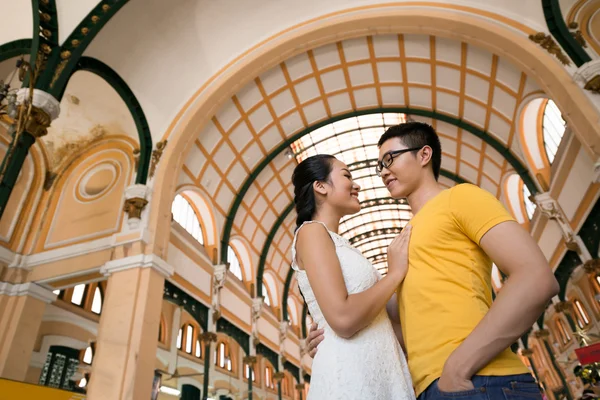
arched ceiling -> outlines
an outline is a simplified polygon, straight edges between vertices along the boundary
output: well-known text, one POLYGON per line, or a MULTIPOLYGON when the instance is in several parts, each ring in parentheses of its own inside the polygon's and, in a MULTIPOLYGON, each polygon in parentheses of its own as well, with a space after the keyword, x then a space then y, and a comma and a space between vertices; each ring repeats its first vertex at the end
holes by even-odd
MULTIPOLYGON (((289 1, 255 0, 251 2, 198 0, 161 1, 129 0, 121 10, 111 19, 85 51, 84 55, 98 59, 111 67, 126 81, 138 98, 148 118, 154 142, 158 142, 183 105, 205 84, 221 73, 226 66, 234 64, 245 57, 253 57, 267 38, 283 36, 300 26, 318 25, 321 19, 334 17, 353 9, 360 12, 419 7, 430 10, 441 9, 455 12, 459 15, 473 15, 515 29, 515 21, 523 21, 521 25, 537 31, 545 29, 545 21, 540 2, 525 2, 518 0, 499 0, 491 4, 475 0, 465 0, 457 4, 440 0, 421 2, 402 0, 391 1, 355 0, 332 0, 324 4, 319 0, 289 1), (149 85, 148 81, 162 83, 149 85)), ((0 0, 0 6, 5 12, 5 24, 9 29, 0 30, 0 43, 31 37, 33 29, 31 1, 0 0)), ((58 39, 61 44, 86 15, 99 3, 95 0, 55 0, 59 25, 58 39)))
MULTIPOLYGON (((255 270, 263 253, 265 270, 274 272, 282 285, 287 277, 294 220, 293 211, 273 233, 276 220, 292 204, 293 192, 290 178, 297 159, 282 151, 282 144, 343 115, 385 110, 403 110, 414 119, 431 123, 440 134, 444 154, 442 167, 448 176, 475 183, 497 195, 501 192, 501 181, 509 170, 520 168, 524 162, 516 135, 516 120, 522 100, 542 92, 533 80, 501 57, 466 43, 433 36, 413 35, 381 35, 341 41, 307 51, 285 61, 254 79, 235 94, 200 132, 184 163, 178 182, 201 186, 212 197, 222 235, 231 226, 230 234, 246 237, 255 270), (270 235, 272 239, 265 258, 263 246, 270 235)), ((440 182, 448 187, 455 183, 444 176, 440 182)))

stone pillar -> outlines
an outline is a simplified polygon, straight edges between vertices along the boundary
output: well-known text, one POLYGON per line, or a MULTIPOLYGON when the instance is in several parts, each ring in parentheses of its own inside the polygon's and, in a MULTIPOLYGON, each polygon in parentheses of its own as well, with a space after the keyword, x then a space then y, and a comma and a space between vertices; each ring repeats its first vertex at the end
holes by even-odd
POLYGON ((100 319, 96 349, 87 395, 87 400, 102 400, 107 399, 122 400, 137 399, 150 399, 154 374, 157 345, 157 337, 159 326, 164 283, 165 278, 172 275, 174 269, 156 255, 137 255, 107 262, 101 271, 108 279, 108 288, 103 305, 103 311, 100 319))
POLYGON ((592 258, 587 248, 583 242, 580 236, 573 231, 568 220, 561 209, 556 200, 553 199, 548 192, 535 195, 535 202, 542 213, 548 218, 556 222, 560 229, 568 249, 577 252, 583 264, 584 263, 592 258))
POLYGON ((46 305, 56 299, 56 295, 35 283, 13 284, 5 282, 0 282, 0 333, 0 377, 17 381, 25 381, 35 343, 46 305))

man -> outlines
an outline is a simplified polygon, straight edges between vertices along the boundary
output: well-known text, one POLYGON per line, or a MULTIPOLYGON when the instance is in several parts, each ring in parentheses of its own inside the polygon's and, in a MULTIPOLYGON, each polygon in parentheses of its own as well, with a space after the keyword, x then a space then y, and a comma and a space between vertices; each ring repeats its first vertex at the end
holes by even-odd
MULTIPOLYGON (((417 396, 422 400, 461 396, 494 399, 541 398, 538 386, 519 359, 509 348, 538 318, 551 298, 558 293, 558 285, 544 256, 534 240, 507 212, 495 197, 474 185, 462 184, 446 190, 441 189, 437 181, 441 165, 441 144, 432 126, 418 122, 408 122, 388 129, 380 139, 377 171, 394 199, 407 198, 413 213, 409 255, 409 269, 406 278, 387 307, 399 340, 405 349, 417 396), (508 277, 493 304, 491 297, 491 273, 492 261, 508 277)), ((319 342, 324 338, 314 325, 308 339, 312 357, 319 342)))

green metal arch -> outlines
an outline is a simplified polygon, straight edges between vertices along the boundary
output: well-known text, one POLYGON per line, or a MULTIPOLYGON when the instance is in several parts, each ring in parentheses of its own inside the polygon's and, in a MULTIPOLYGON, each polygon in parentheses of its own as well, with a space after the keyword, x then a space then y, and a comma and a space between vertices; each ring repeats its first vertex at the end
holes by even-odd
MULTIPOLYGON (((65 88, 72 74, 76 69, 83 53, 106 24, 129 0, 106 0, 98 3, 75 28, 61 46, 55 45, 49 57, 48 65, 36 83, 36 88, 46 91, 52 95, 60 101, 65 88)), ((33 49, 38 50, 36 45, 33 49)))
POLYGON ((209 307, 198 301, 190 295, 166 279, 163 290, 163 299, 183 307, 194 319, 205 333, 208 329, 208 319, 209 307))
POLYGON ((552 35, 573 61, 579 67, 587 62, 591 61, 591 58, 581 45, 576 41, 569 31, 560 8, 559 0, 542 0, 542 6, 546 22, 549 30, 552 35))
POLYGON ((227 320, 222 317, 217 320, 216 327, 217 332, 221 332, 229 336, 235 340, 240 346, 243 350, 246 355, 250 355, 250 345, 249 343, 250 335, 231 323, 227 320))
POLYGON ((532 195, 538 194, 537 188, 527 169, 509 149, 488 133, 474 126, 467 122, 448 115, 429 110, 415 109, 407 107, 389 107, 385 108, 375 108, 362 110, 340 115, 313 125, 288 138, 278 146, 258 165, 246 179, 236 197, 226 218, 221 244, 221 259, 222 263, 227 263, 227 249, 235 217, 245 195, 254 181, 266 166, 280 153, 296 140, 318 128, 343 119, 367 114, 392 112, 393 113, 402 113, 431 118, 451 124, 472 134, 486 142, 503 156, 520 176, 532 195))
POLYGON ((152 150, 152 137, 148 123, 142 108, 136 97, 125 81, 112 69, 107 65, 97 59, 89 57, 81 57, 73 73, 80 71, 87 71, 96 74, 107 82, 116 91, 126 104, 134 120, 138 132, 140 148, 140 154, 139 163, 136 180, 137 184, 145 184, 147 179, 152 150))
POLYGON ((11 58, 30 53, 32 46, 32 39, 19 39, 0 45, 0 62, 6 61, 11 58))
MULTIPOLYGON (((38 0, 32 0, 32 11, 33 27, 32 38, 30 48, 30 62, 32 66, 35 65, 38 56, 47 57, 43 53, 39 53, 41 44, 45 44, 51 48, 55 57, 58 57, 58 51, 53 50, 59 49, 58 36, 59 31, 57 13, 55 0, 50 0, 46 2, 41 2, 38 0), (47 21, 40 17, 42 13, 49 15, 51 20, 47 21), (41 35, 43 30, 49 31, 50 35, 46 36, 41 35)), ((23 83, 24 88, 28 85, 28 76, 23 83)), ((48 70, 53 70, 53 68, 45 68, 48 70)), ((47 70, 46 75, 51 73, 47 70)))
MULTIPOLYGON (((257 282, 261 282, 265 266, 265 262, 272 239, 281 225, 281 224, 293 209, 295 204, 292 202, 280 216, 271 229, 262 250, 259 265, 257 272, 257 282)), ((284 321, 288 319, 287 306, 286 308, 292 278, 293 276, 293 270, 290 268, 286 277, 281 304, 282 315, 284 321)), ((465 183, 472 183, 453 173, 443 169, 440 170, 440 175, 452 180, 458 184, 465 183)), ((259 290, 258 295, 259 296, 263 295, 259 290)), ((263 285, 257 285, 257 287, 261 287, 263 285)), ((305 315, 302 320, 305 321, 305 315)))

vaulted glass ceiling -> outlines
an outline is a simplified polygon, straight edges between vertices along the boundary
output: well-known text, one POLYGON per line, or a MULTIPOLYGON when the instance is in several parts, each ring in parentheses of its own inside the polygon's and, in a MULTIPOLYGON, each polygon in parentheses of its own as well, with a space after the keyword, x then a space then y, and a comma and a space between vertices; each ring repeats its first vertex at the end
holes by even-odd
POLYGON ((361 187, 359 198, 361 202, 361 211, 356 214, 344 217, 340 224, 339 232, 364 254, 383 275, 387 272, 387 248, 393 239, 409 221, 412 216, 411 210, 405 200, 395 200, 391 198, 381 179, 376 175, 375 166, 378 155, 377 141, 387 128, 406 121, 406 115, 397 113, 378 113, 347 118, 319 128, 297 140, 290 146, 298 163, 310 156, 318 154, 331 154, 348 165, 354 179, 361 187))

